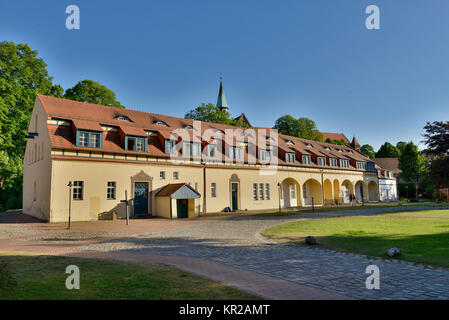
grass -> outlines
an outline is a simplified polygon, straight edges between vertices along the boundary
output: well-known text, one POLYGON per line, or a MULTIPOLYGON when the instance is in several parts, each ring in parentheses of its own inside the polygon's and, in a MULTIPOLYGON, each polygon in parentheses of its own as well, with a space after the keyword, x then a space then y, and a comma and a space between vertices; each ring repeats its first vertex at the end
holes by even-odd
POLYGON ((125 299, 129 300, 150 299, 161 299, 168 300, 175 299, 186 300, 205 299, 210 300, 255 299, 259 298, 226 286, 188 273, 171 267, 146 265, 102 260, 39 255, 21 255, 12 253, 0 252, 0 262, 6 262, 12 272, 17 283, 16 287, 3 295, 0 299, 35 299, 39 300, 46 299, 89 299, 125 299), (73 264, 80 268, 80 290, 67 290, 64 283, 69 274, 65 274, 66 267, 73 264))
POLYGON ((396 258, 419 263, 437 265, 449 267, 449 210, 423 210, 419 211, 382 214, 368 216, 359 216, 313 219, 283 224, 264 230, 262 235, 282 241, 290 241, 303 243, 306 236, 311 235, 315 236, 319 245, 338 250, 388 258, 386 253, 389 248, 398 247, 402 249, 402 254, 396 258))
POLYGON ((400 206, 411 206, 415 207, 424 206, 435 206, 433 207, 447 206, 447 203, 425 202, 410 202, 406 203, 381 203, 360 205, 350 206, 323 207, 315 207, 315 212, 310 208, 293 211, 269 212, 252 215, 252 216, 259 217, 285 216, 289 216, 307 213, 318 212, 316 213, 325 212, 340 211, 365 209, 376 208, 380 207, 383 208, 394 208, 400 206))

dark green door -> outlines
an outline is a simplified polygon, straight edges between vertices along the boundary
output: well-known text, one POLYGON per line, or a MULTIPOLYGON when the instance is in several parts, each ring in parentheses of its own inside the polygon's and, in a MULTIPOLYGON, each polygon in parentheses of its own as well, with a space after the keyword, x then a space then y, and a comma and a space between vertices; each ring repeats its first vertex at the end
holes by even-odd
POLYGON ((134 193, 134 214, 148 214, 148 182, 135 182, 134 193))
POLYGON ((177 217, 180 218, 188 218, 188 200, 186 199, 178 199, 177 202, 177 217))
POLYGON ((232 210, 238 210, 238 184, 236 183, 232 183, 231 186, 232 204, 232 210))

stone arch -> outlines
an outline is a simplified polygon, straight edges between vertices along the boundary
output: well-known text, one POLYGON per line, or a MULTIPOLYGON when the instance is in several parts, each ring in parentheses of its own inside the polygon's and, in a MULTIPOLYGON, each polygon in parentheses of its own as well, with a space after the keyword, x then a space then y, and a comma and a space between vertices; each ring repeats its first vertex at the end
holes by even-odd
POLYGON ((302 194, 303 202, 304 206, 312 205, 312 198, 315 205, 321 205, 323 204, 322 197, 322 191, 321 184, 316 180, 312 178, 310 178, 303 184, 302 189, 302 194))
POLYGON ((280 189, 280 198, 281 196, 280 203, 282 208, 297 207, 302 205, 301 196, 301 188, 299 183, 295 179, 291 178, 286 178, 281 182, 280 189))
POLYGON ((333 183, 333 187, 334 201, 337 205, 342 203, 342 200, 340 196, 340 184, 338 180, 336 178, 333 183))
POLYGON ((367 196, 368 196, 366 184, 362 181, 360 180, 355 183, 355 196, 357 201, 362 202, 367 200, 367 196))
POLYGON ((368 200, 371 201, 377 201, 379 200, 379 196, 378 187, 377 183, 373 181, 372 181, 368 183, 368 200))
POLYGON ((340 191, 341 193, 342 203, 349 203, 350 201, 350 194, 354 194, 354 188, 352 183, 348 180, 344 180, 341 185, 340 191))
POLYGON ((334 202, 334 197, 332 185, 331 181, 329 179, 325 179, 323 185, 324 195, 324 199, 325 205, 332 205, 334 202))

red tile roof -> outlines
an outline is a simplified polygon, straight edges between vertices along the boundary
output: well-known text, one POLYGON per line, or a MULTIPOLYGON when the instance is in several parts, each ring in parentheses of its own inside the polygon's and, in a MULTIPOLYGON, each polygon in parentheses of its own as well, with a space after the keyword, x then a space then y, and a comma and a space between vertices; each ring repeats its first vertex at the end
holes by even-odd
POLYGON ((327 139, 336 140, 342 140, 349 144, 350 142, 347 138, 343 133, 337 133, 321 132, 323 136, 323 140, 326 141, 327 139))
MULTIPOLYGON (((48 117, 70 120, 82 127, 93 130, 98 130, 101 125, 119 127, 125 134, 147 136, 145 130, 157 132, 157 134, 149 135, 148 152, 137 152, 124 150, 122 138, 119 131, 105 131, 103 135, 103 144, 101 152, 139 154, 162 157, 171 157, 164 150, 163 140, 172 138, 172 131, 194 125, 193 120, 127 109, 92 104, 39 95, 37 97, 41 102, 48 117), (114 120, 119 116, 127 117, 131 121, 114 120), (158 121, 164 121, 169 127, 154 124, 158 121)), ((339 158, 347 159, 351 158, 362 161, 370 161, 367 157, 348 146, 343 146, 325 143, 278 134, 278 148, 286 152, 298 152, 302 154, 309 154, 313 151, 318 154, 339 158), (338 153, 338 148, 344 151, 338 153), (293 145, 286 143, 292 141, 293 145), (331 150, 325 150, 326 146, 331 150), (308 147, 309 143, 313 147, 308 147)), ((80 150, 99 150, 95 148, 76 147, 74 135, 72 128, 60 126, 48 125, 52 148, 80 150)), ((201 122, 201 133, 189 128, 189 139, 192 139, 194 134, 203 135, 206 130, 211 129, 226 132, 226 128, 234 131, 237 127, 215 123, 201 122)), ((233 143, 244 140, 242 136, 237 135, 237 138, 233 138, 233 143)), ((259 139, 257 130, 265 130, 261 128, 253 128, 256 132, 254 139, 259 139)), ((225 155, 219 154, 218 161, 225 161, 225 155)), ((244 160, 248 161, 249 157, 248 153, 244 151, 244 160)), ((221 144, 227 148, 226 135, 221 144)), ((278 164, 287 165, 285 161, 279 159, 278 164)), ((299 158, 294 165, 300 166, 299 158)), ((336 137, 345 137, 338 133, 336 137)), ((271 133, 267 129, 267 136, 271 133)), ((317 166, 313 162, 310 166, 317 166)), ((252 139, 247 139, 249 144, 252 139)), ((216 138, 221 134, 215 134, 216 138)))

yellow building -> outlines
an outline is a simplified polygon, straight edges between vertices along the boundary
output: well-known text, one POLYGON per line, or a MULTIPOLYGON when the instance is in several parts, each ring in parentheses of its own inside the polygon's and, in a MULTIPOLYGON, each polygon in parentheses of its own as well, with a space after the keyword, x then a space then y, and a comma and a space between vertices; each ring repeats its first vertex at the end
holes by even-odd
MULTIPOLYGON (((128 208, 131 215, 150 215, 170 218, 191 217, 210 212, 271 209, 348 203, 351 193, 359 201, 379 201, 378 175, 373 162, 352 147, 317 142, 284 135, 262 129, 237 130, 231 126, 202 122, 156 114, 37 95, 29 127, 29 136, 24 159, 23 212, 49 222, 67 221, 70 204, 72 221, 97 220, 115 215, 125 217, 125 191, 130 200, 128 208)), ((223 94, 218 106, 227 108, 223 94)))

